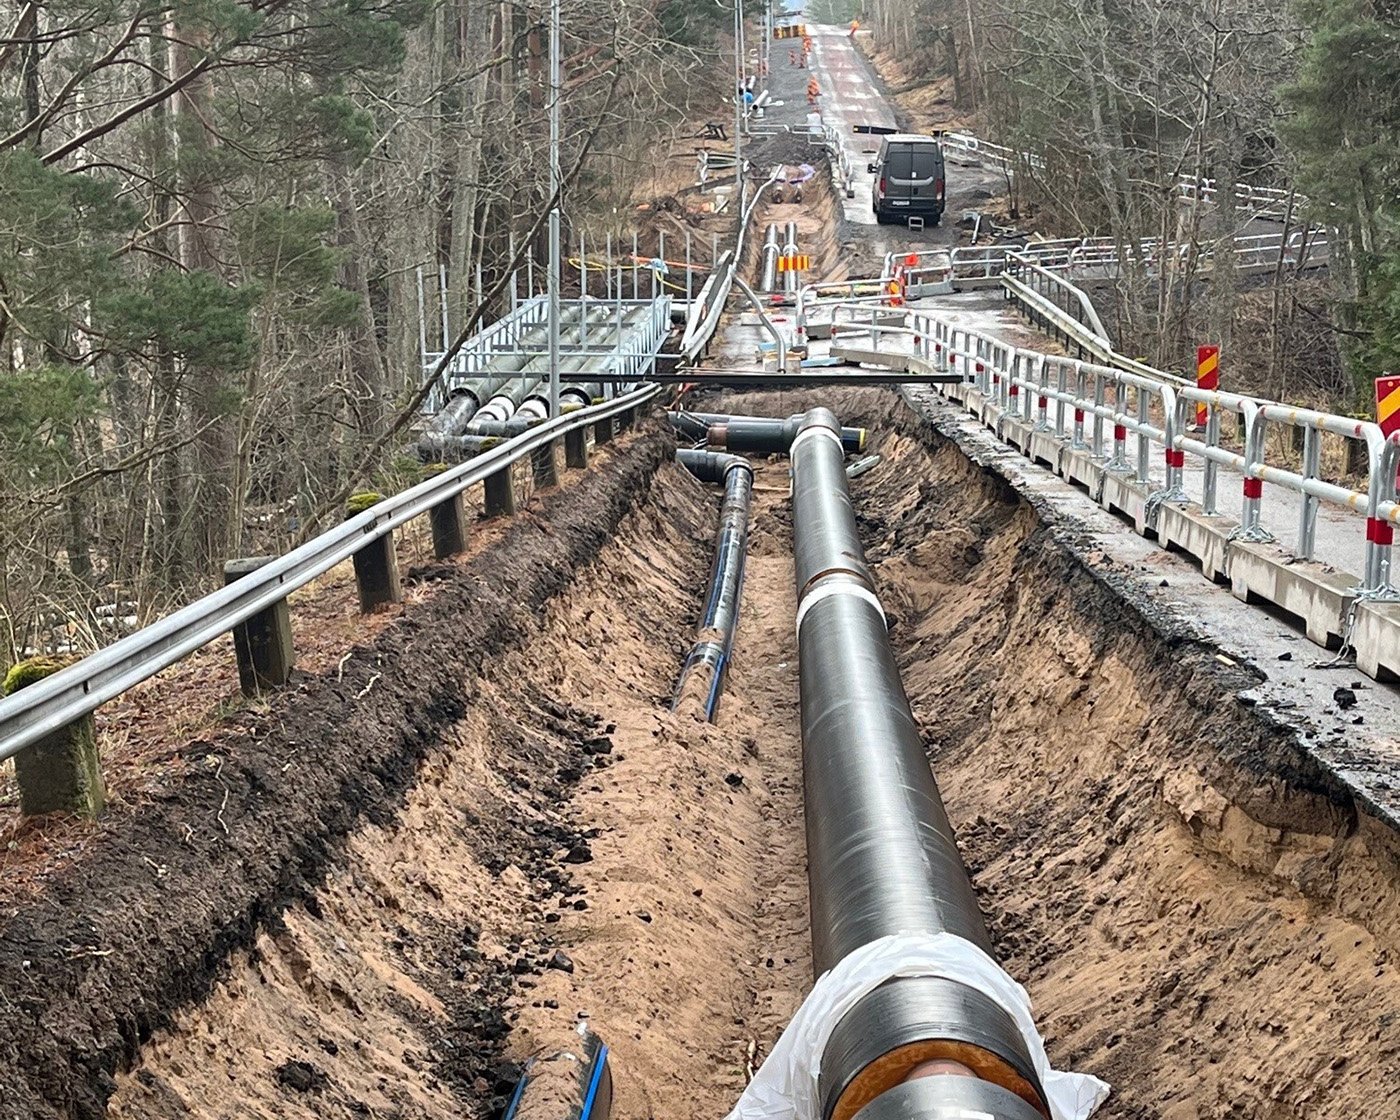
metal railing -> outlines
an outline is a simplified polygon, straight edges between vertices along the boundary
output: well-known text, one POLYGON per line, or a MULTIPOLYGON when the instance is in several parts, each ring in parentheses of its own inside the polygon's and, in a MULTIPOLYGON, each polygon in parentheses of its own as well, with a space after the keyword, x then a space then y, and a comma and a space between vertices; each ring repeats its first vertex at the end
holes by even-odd
POLYGON ((68 725, 255 616, 403 524, 452 499, 467 487, 508 468, 564 435, 633 410, 658 395, 661 387, 652 383, 613 400, 545 421, 526 432, 379 503, 236 581, 197 600, 150 625, 9 696, 0 699, 0 760, 7 759, 41 738, 68 725))
POLYGON ((1231 539, 1266 542, 1275 538, 1260 522, 1266 484, 1299 496, 1296 559, 1313 558, 1318 505, 1323 502, 1357 515, 1356 534, 1362 561, 1353 594, 1357 599, 1400 600, 1392 581, 1393 528, 1400 520, 1396 473, 1400 462, 1400 432, 1387 439, 1374 422, 1297 408, 1261 399, 1206 390, 1105 349, 1110 362, 1093 362, 1021 348, 921 309, 906 308, 898 324, 888 322, 889 310, 850 302, 832 310, 842 338, 863 333, 897 365, 913 356, 937 372, 954 371, 985 400, 996 403, 1003 416, 1021 420, 1070 449, 1082 451, 1106 470, 1130 477, 1148 492, 1149 514, 1155 516, 1165 503, 1194 504, 1185 484, 1188 456, 1202 466, 1201 512, 1215 515, 1220 467, 1240 471, 1240 515, 1231 539), (1362 444, 1366 457, 1366 488, 1358 490, 1321 476, 1320 437, 1325 433, 1362 444), (1303 448, 1299 465, 1269 460, 1266 434, 1271 425, 1299 429, 1303 448), (1222 446, 1221 415, 1237 414, 1244 423, 1244 452, 1222 446), (1207 407, 1207 421, 1203 433, 1191 433, 1189 423, 1198 403, 1207 407), (1129 442, 1136 442, 1134 461, 1129 463, 1129 442))
MULTIPOLYGON (((941 140, 945 149, 1010 172, 1022 166, 1043 172, 1046 165, 1043 157, 1037 153, 1020 151, 982 139, 967 131, 955 131, 942 134, 941 140)), ((1243 181, 1234 183, 1233 194, 1236 208, 1252 212, 1254 216, 1282 221, 1290 212, 1290 200, 1293 213, 1308 205, 1308 197, 1283 188, 1260 186, 1243 181)), ((1204 202, 1214 203, 1220 194, 1216 179, 1181 173, 1177 177, 1177 189, 1183 198, 1199 197, 1204 202)))

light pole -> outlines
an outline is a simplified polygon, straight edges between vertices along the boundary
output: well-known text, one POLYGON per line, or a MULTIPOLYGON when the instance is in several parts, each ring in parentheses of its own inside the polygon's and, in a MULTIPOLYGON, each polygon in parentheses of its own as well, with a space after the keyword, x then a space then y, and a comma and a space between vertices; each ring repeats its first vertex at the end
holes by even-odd
POLYGON ((741 152, 741 143, 743 128, 744 88, 743 0, 735 0, 735 17, 734 28, 736 52, 735 71, 735 115, 734 138, 735 196, 738 200, 740 212, 742 212, 744 200, 743 194, 744 182, 741 152))
POLYGON ((549 147, 549 192, 551 209, 548 218, 549 256, 547 282, 548 314, 549 410, 551 417, 558 417, 560 409, 560 347, 561 217, 558 197, 561 184, 560 155, 561 35, 561 0, 550 0, 549 47, 550 58, 549 147))

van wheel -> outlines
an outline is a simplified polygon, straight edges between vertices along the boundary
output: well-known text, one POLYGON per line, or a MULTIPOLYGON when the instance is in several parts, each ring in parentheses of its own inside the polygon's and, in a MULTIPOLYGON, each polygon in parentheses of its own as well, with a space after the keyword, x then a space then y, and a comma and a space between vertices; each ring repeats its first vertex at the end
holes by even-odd
POLYGON ((890 220, 883 212, 876 210, 875 213, 876 222, 881 225, 888 224, 890 220))

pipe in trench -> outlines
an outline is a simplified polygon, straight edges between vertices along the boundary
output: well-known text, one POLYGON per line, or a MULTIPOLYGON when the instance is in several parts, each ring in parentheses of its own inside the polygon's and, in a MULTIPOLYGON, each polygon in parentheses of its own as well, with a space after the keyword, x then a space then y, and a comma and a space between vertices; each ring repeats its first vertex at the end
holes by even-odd
MULTIPOLYGON (((801 413, 784 419, 760 417, 704 413, 685 411, 668 413, 672 424, 678 433, 696 439, 706 439, 711 447, 737 453, 762 455, 786 454, 794 439, 804 418, 801 413)), ((867 437, 866 428, 841 427, 842 446, 848 453, 855 454, 864 450, 867 437)))
MULTIPOLYGON (((949 932, 991 953, 991 946, 900 679, 871 570, 865 561, 846 481, 840 425, 827 409, 807 413, 791 446, 802 743, 814 972, 819 976, 860 946, 891 934, 949 932)), ((836 1023, 821 1058, 818 1091, 822 1120, 885 1120, 930 1112, 907 1110, 937 1095, 994 1098, 994 1090, 951 1083, 974 1078, 1000 1088, 1020 1102, 986 1110, 996 1120, 1049 1117, 1048 1104, 1021 1035, 1008 1014, 978 989, 941 977, 897 977, 866 994, 836 1023)))
MULTIPOLYGON (((786 240, 783 250, 784 255, 795 257, 798 253, 798 229, 796 221, 789 221, 786 226, 786 240)), ((795 270, 788 270, 782 274, 783 278, 783 292, 795 295, 799 291, 800 273, 795 270)))
POLYGON ((702 482, 722 484, 725 489, 705 605, 696 629, 694 642, 681 668, 670 705, 674 712, 689 696, 701 695, 707 722, 715 721, 737 629, 747 551, 753 479, 752 465, 740 456, 705 451, 681 449, 676 452, 677 461, 702 482))
POLYGON ((767 227, 762 248, 760 290, 766 293, 772 293, 776 287, 777 269, 777 260, 780 249, 778 242, 778 228, 776 223, 770 223, 767 227))

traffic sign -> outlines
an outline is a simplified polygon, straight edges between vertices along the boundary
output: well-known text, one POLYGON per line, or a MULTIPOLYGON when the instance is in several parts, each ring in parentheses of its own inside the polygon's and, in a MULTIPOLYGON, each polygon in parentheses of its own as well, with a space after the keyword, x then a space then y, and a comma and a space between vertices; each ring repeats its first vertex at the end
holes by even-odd
MULTIPOLYGON (((1197 376, 1198 388, 1216 392, 1219 388, 1219 359, 1220 347, 1216 345, 1203 345, 1198 347, 1197 376)), ((1196 406, 1196 427, 1202 429, 1206 427, 1208 416, 1208 409, 1206 404, 1198 402, 1196 406)))
POLYGON ((1384 434, 1388 437, 1400 429, 1400 376, 1384 376, 1375 379, 1377 420, 1384 434))

